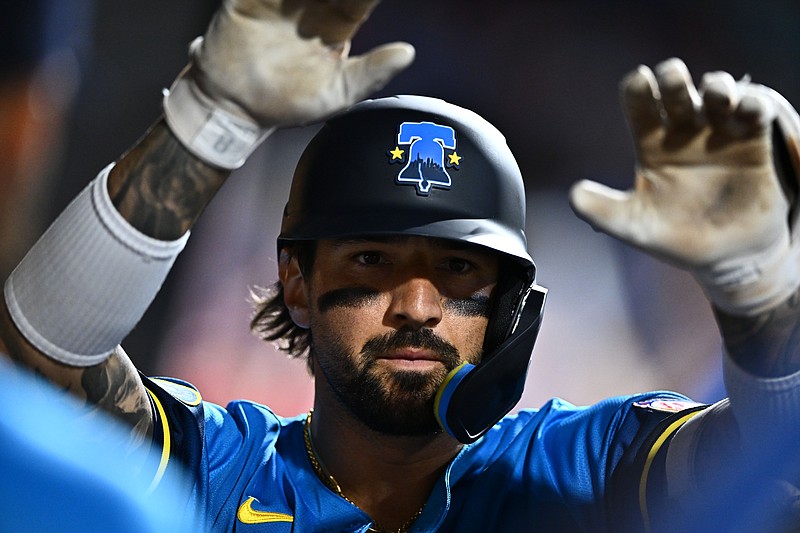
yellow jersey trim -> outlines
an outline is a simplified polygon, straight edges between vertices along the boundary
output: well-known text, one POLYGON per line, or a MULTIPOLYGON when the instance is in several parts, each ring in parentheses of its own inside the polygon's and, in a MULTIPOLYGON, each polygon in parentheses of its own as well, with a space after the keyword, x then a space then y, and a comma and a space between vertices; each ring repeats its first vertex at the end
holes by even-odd
POLYGON ((664 432, 658 437, 649 452, 646 460, 640 480, 639 489, 639 502, 640 510, 643 520, 645 531, 650 531, 650 523, 649 512, 647 506, 647 484, 649 472, 653 461, 667 439, 685 423, 703 410, 696 410, 683 416, 668 426, 664 432))
POLYGON ((237 519, 241 522, 247 524, 269 523, 276 522, 293 522, 293 516, 284 513, 261 511, 253 509, 252 505, 254 501, 258 501, 254 497, 250 497, 238 508, 237 515, 237 519))
POLYGON ((154 403, 160 419, 163 437, 161 456, 158 469, 150 485, 147 490, 148 493, 152 492, 159 484, 165 472, 170 458, 171 438, 169 424, 164 408, 159 399, 148 389, 146 389, 154 403))

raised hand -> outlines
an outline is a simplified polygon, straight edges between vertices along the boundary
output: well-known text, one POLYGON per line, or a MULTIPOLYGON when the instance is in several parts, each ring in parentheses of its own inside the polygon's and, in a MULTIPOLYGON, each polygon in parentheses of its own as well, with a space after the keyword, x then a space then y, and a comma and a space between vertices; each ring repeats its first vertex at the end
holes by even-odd
POLYGON ((244 113, 263 125, 282 126, 318 121, 380 88, 413 59, 413 48, 405 43, 386 44, 358 57, 348 57, 350 40, 378 2, 374 0, 285 1, 275 0, 226 0, 211 24, 203 40, 194 45, 195 79, 200 89, 230 111, 244 113))
MULTIPOLYGON (((797 155, 800 120, 787 101, 771 89, 745 81, 735 81, 727 72, 706 73, 698 91, 685 65, 678 58, 659 63, 654 72, 643 66, 627 76, 621 85, 623 101, 636 146, 638 165, 634 189, 620 192, 591 181, 578 182, 570 193, 574 210, 596 228, 693 272, 717 307, 736 314, 754 314, 783 300, 800 284, 800 260, 789 219, 791 206, 779 174, 775 163, 772 141, 773 123, 778 125, 797 155)), ((797 170, 797 157, 788 170, 797 170)))
POLYGON ((213 19, 205 35, 191 44, 191 61, 165 99, 165 111, 171 128, 188 148, 211 163, 227 168, 237 167, 270 128, 297 125, 319 121, 361 99, 381 87, 414 59, 414 49, 408 43, 392 43, 380 46, 360 56, 349 57, 350 40, 378 2, 374 0, 225 0, 213 19), (244 144, 243 150, 232 149, 218 158, 207 145, 224 146, 232 142, 244 144), (205 124, 213 113, 222 114, 211 129, 205 124), (219 129, 231 135, 219 135, 219 129), (202 141, 203 136, 211 137, 207 142, 202 141))

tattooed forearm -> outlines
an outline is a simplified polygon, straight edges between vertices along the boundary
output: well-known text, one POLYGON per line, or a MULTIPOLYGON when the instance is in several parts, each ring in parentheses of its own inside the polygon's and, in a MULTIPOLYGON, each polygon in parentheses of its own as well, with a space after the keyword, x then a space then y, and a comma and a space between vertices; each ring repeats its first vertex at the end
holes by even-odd
POLYGON ((715 314, 722 334, 727 352, 740 367, 753 374, 764 377, 778 377, 788 375, 800 370, 800 295, 796 292, 792 297, 777 307, 754 317, 740 317, 727 315, 716 309, 715 314))
POLYGON ((121 420, 137 431, 143 431, 149 434, 152 427, 152 412, 148 396, 135 368, 119 346, 109 359, 102 364, 86 368, 81 377, 81 388, 86 397, 87 403, 96 405, 117 418, 121 420))
POLYGON ((162 119, 148 133, 140 142, 117 163, 109 178, 109 193, 114 204, 123 216, 135 227, 147 235, 164 240, 176 240, 189 229, 228 176, 229 172, 210 167, 189 153, 174 137, 162 119))
POLYGON ((41 353, 26 340, 16 328, 8 313, 6 307, 3 303, 0 307, 0 336, 4 341, 4 353, 36 374, 46 378, 58 388, 63 390, 89 406, 94 405, 127 423, 132 429, 133 441, 139 441, 151 432, 153 421, 153 415, 147 393, 136 369, 121 347, 117 348, 111 356, 100 364, 88 367, 76 367, 63 364, 41 353))

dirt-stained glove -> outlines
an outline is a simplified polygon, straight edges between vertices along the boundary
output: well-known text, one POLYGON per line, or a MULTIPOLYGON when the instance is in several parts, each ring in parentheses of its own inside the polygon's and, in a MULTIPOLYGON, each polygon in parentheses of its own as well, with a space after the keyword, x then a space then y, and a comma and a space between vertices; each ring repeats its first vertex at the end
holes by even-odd
POLYGON ((414 60, 414 48, 406 43, 393 43, 380 46, 360 56, 348 57, 350 40, 379 0, 224 0, 204 36, 194 41, 190 48, 190 62, 165 95, 164 106, 167 123, 181 142, 198 157, 215 166, 230 169, 239 167, 270 131, 277 127, 301 125, 321 120, 361 99, 381 87, 414 60))
POLYGON ((581 181, 573 187, 570 198, 574 211, 594 227, 693 273, 713 304, 729 314, 752 316, 775 306, 790 296, 800 284, 800 248, 795 208, 800 140, 800 118, 788 102, 774 90, 746 81, 737 81, 724 71, 705 74, 698 92, 683 61, 671 59, 659 64, 654 72, 643 66, 627 76, 621 84, 621 93, 639 159, 634 189, 621 192, 591 181, 581 181))

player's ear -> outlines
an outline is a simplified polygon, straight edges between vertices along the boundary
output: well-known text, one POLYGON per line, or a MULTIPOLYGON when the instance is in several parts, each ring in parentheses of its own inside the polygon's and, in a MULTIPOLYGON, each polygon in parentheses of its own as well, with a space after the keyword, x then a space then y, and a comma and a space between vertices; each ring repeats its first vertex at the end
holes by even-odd
POLYGON ((284 302, 294 323, 299 327, 306 329, 309 327, 309 320, 308 315, 309 305, 309 301, 306 281, 301 270, 297 257, 289 252, 286 248, 280 250, 279 265, 279 278, 283 287, 284 295, 284 302))

